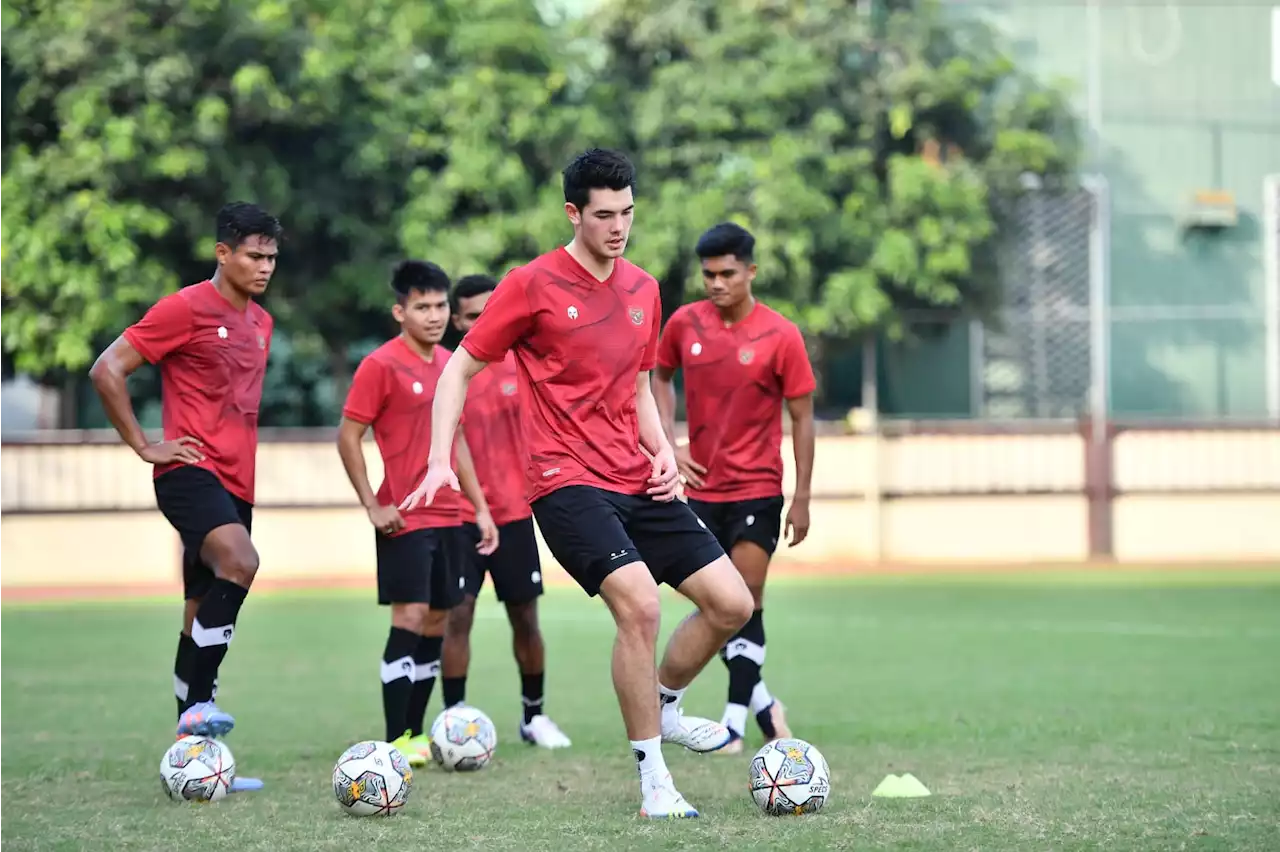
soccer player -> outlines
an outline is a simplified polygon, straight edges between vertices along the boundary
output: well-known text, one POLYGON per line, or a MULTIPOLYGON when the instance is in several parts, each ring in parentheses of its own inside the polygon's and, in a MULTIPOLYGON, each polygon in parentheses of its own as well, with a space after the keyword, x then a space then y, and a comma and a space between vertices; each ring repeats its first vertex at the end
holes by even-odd
MULTIPOLYGON (((464 410, 463 432, 494 521, 499 525, 500 545, 491 555, 473 554, 462 569, 466 585, 462 602, 449 611, 444 642, 442 687, 445 706, 464 703, 470 656, 470 635, 478 596, 487 573, 492 579, 496 597, 504 603, 512 630, 514 654, 520 674, 523 717, 519 730, 522 740, 546 748, 570 747, 571 741, 544 712, 545 649, 538 621, 537 599, 543 592, 540 562, 525 473, 528 462, 521 426, 521 411, 514 353, 508 352, 506 358, 479 375, 470 387, 464 410)), ((450 299, 453 326, 465 335, 479 317, 498 282, 486 275, 469 275, 457 281, 450 299)), ((480 540, 471 503, 462 502, 464 528, 470 541, 480 540)))
POLYGON ((667 322, 658 350, 654 392, 668 440, 674 444, 675 392, 672 379, 677 368, 683 368, 690 442, 675 450, 689 505, 718 539, 751 590, 755 607, 750 619, 720 652, 729 673, 728 700, 722 720, 734 737, 723 753, 741 753, 747 714, 753 712, 766 740, 790 736, 782 705, 772 698, 760 674, 765 660, 763 597, 768 567, 782 531, 782 508, 781 409, 784 403, 791 418, 797 485, 785 522, 790 547, 802 542, 809 530, 809 502, 815 438, 812 395, 816 384, 802 336, 795 325, 752 297, 755 237, 737 224, 721 223, 704 232, 696 246, 708 299, 680 307, 667 322))
POLYGON ((702 753, 722 748, 731 735, 719 722, 683 716, 679 704, 687 685, 750 616, 752 597, 717 541, 676 494, 679 486, 674 451, 664 435, 649 383, 659 338, 660 300, 656 279, 622 258, 633 219, 635 171, 626 156, 595 148, 578 156, 563 172, 565 210, 575 232, 571 243, 510 272, 499 285, 442 375, 434 404, 431 452, 425 480, 403 506, 433 501, 443 486, 460 487, 450 467, 450 451, 471 378, 514 349, 529 455, 527 474, 534 517, 553 555, 589 596, 604 598, 617 626, 612 665, 613 681, 640 776, 643 816, 655 818, 694 817, 699 813, 677 792, 660 749, 668 741, 702 753), (675 588, 698 608, 675 629, 659 668, 654 663, 660 615, 659 581, 675 588))
MULTIPOLYGON (((430 744, 424 729, 426 710, 439 672, 446 613, 462 599, 465 557, 459 497, 451 492, 435 503, 402 513, 397 506, 424 475, 431 430, 431 406, 441 372, 451 353, 439 344, 449 319, 448 295, 451 282, 445 272, 433 263, 409 260, 396 266, 391 284, 396 299, 391 311, 402 333, 369 354, 356 369, 345 403, 338 438, 338 451, 352 485, 374 528, 379 605, 390 606, 391 624, 380 668, 386 736, 415 766, 425 764, 430 744), (376 494, 371 487, 361 444, 367 430, 372 427, 385 476, 376 494)), ((478 533, 475 547, 482 553, 492 553, 498 543, 497 531, 476 478, 465 440, 458 441, 457 465, 467 497, 474 502, 478 533)))
MULTIPOLYGON (((255 205, 236 201, 221 208, 215 219, 216 270, 212 278, 186 287, 159 300, 100 354, 89 373, 109 418, 125 443, 153 468, 157 506, 177 532, 183 545, 184 615, 174 666, 174 682, 178 713, 177 734, 221 737, 234 727, 234 718, 214 704, 218 671, 234 635, 238 614, 259 567, 259 557, 250 537, 254 498, 258 416, 274 321, 253 299, 265 292, 276 266, 281 227, 278 220, 255 205), (150 444, 136 418, 126 381, 145 361, 159 366, 162 383, 163 441, 150 444)), ((262 781, 237 775, 232 791, 260 789, 262 781)))

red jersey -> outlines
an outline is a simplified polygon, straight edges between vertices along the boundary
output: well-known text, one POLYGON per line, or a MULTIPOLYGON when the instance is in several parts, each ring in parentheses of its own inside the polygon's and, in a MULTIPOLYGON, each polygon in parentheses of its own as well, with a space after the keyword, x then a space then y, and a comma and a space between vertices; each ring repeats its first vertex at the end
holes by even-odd
MULTIPOLYGON (((516 361, 513 353, 509 351, 502 361, 492 363, 470 382, 464 409, 463 433, 474 460, 475 469, 495 524, 502 525, 531 517, 525 471, 528 459, 521 423, 521 412, 516 361)), ((464 499, 461 506, 462 520, 472 524, 475 520, 475 510, 470 501, 464 499)))
MULTIPOLYGON (((122 335, 146 361, 159 365, 162 383, 162 422, 165 441, 188 435, 201 441, 204 459, 196 465, 212 472, 228 492, 247 502, 254 503, 258 417, 274 322, 263 308, 251 300, 244 309, 235 308, 209 280, 186 287, 157 301, 138 322, 125 330, 122 335)), ((156 477, 185 463, 153 466, 156 477)))
MULTIPOLYGON (((372 427, 384 468, 384 478, 376 493, 380 505, 399 505, 425 478, 430 447, 432 407, 438 380, 451 353, 447 348, 436 345, 431 361, 425 360, 398 335, 365 357, 355 372, 343 409, 343 417, 372 427)), ((401 513, 406 525, 397 535, 425 528, 460 526, 460 505, 464 500, 459 493, 446 486, 438 491, 431 505, 420 505, 414 510, 401 513)))
POLYGON ((685 396, 692 458, 707 469, 703 488, 685 487, 689 497, 713 503, 774 497, 782 495, 783 465, 781 455, 783 401, 813 393, 816 383, 801 334, 795 325, 758 301, 746 318, 726 329, 714 304, 705 300, 680 307, 667 322, 659 348, 658 363, 671 370, 683 367, 685 396))
POLYGON ((637 375, 655 366, 661 308, 657 280, 620 257, 607 281, 598 281, 562 247, 510 272, 497 287, 477 321, 460 344, 476 359, 490 363, 501 361, 508 350, 514 351, 521 400, 524 406, 523 429, 529 455, 526 471, 532 501, 567 485, 588 485, 620 493, 645 493, 652 465, 640 449, 636 399, 637 375))

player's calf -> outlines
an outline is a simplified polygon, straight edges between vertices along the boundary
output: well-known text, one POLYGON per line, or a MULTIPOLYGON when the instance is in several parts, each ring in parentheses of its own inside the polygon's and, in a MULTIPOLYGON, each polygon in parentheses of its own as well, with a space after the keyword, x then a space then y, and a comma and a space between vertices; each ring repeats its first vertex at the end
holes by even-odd
POLYGON ((470 636, 473 628, 476 602, 476 596, 467 594, 459 604, 448 611, 443 647, 442 666, 442 697, 445 708, 465 703, 466 697, 466 684, 470 658, 470 636))

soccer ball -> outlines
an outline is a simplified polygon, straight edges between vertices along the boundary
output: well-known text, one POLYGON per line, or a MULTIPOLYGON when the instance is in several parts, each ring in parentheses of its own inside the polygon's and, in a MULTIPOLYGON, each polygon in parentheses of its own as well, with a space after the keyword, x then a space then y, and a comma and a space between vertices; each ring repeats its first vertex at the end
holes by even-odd
POLYGON ((459 705, 446 709, 437 716, 430 729, 431 753, 435 762, 448 771, 473 771, 481 769, 490 762, 497 744, 496 729, 487 715, 475 707, 459 705))
POLYGON ((749 772, 749 787, 753 798, 760 809, 770 815, 817 813, 825 805, 830 789, 830 775, 826 760, 814 746, 802 740, 791 738, 772 741, 759 750, 751 761, 749 772))
POLYGON ((166 794, 171 800, 182 801, 215 802, 227 795, 235 776, 235 760, 226 743, 208 737, 189 735, 178 740, 167 749, 160 762, 160 778, 166 794))
POLYGON ((385 741, 364 741, 351 746, 341 755, 334 768, 332 778, 334 793, 338 803, 346 813, 355 816, 390 816, 400 810, 406 803, 413 781, 413 772, 407 760, 400 751, 385 741))

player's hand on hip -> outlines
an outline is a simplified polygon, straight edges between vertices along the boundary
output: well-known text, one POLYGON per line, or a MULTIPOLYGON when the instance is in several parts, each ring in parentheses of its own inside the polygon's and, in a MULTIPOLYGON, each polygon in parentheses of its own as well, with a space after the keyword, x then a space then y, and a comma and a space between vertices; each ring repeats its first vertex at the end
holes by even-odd
POLYGON ((368 517, 373 526, 380 532, 386 535, 390 535, 403 529, 405 525, 405 521, 396 507, 392 505, 378 505, 367 510, 368 517))
POLYGON ((693 460, 689 446, 683 445, 675 450, 675 458, 680 476, 693 488, 702 488, 704 484, 703 478, 707 473, 707 468, 693 460))
POLYGON ((205 456, 199 449, 204 446, 202 442, 191 436, 182 436, 174 440, 148 445, 139 452, 140 458, 153 465, 160 465, 174 463, 194 464, 204 460, 205 456))
POLYGON ((481 513, 477 512, 476 523, 481 537, 476 546, 477 552, 486 556, 495 552, 499 545, 499 530, 492 517, 488 512, 481 513))
POLYGON ((667 448, 655 455, 652 461, 652 474, 648 481, 649 485, 647 492, 653 499, 664 502, 669 502, 674 500, 680 485, 678 468, 673 451, 667 448))
POLYGON ((456 475, 448 464, 441 464, 431 463, 421 484, 403 500, 398 508, 402 511, 408 511, 416 508, 420 505, 427 506, 431 505, 440 488, 447 485, 455 491, 460 491, 460 485, 456 475))
POLYGON ((785 524, 786 535, 790 540, 788 546, 793 547, 802 542, 807 536, 810 526, 809 500, 797 500, 793 502, 787 514, 785 524))

